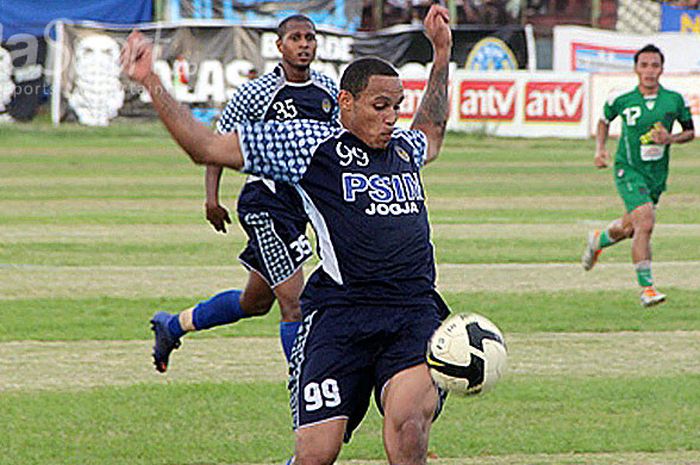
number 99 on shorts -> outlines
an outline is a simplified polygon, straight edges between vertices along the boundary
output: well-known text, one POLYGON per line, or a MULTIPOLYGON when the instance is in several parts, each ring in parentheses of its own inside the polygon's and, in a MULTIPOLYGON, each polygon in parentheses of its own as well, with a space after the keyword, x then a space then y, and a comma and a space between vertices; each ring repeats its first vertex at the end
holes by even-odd
POLYGON ((337 407, 341 402, 340 390, 336 379, 328 378, 320 383, 312 382, 306 384, 303 390, 305 405, 305 410, 310 412, 318 410, 325 406, 329 408, 337 407))

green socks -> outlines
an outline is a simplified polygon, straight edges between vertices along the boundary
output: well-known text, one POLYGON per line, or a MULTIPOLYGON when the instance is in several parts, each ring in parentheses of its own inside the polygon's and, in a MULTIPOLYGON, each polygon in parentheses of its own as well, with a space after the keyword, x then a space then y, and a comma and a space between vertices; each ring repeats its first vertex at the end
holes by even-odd
POLYGON ((604 248, 614 244, 617 242, 609 237, 609 235, 607 229, 602 231, 599 237, 599 248, 604 248))
POLYGON ((635 268, 639 285, 643 287, 653 286, 653 281, 651 269, 651 263, 648 259, 634 264, 635 268))

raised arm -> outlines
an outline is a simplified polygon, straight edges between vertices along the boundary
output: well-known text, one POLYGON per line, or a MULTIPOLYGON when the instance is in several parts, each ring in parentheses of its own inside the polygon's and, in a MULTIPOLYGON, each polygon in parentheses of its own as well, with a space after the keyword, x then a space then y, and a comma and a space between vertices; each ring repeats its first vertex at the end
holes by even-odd
POLYGON ((433 4, 424 21, 426 35, 432 43, 434 59, 431 71, 421 103, 415 115, 411 128, 422 131, 428 139, 428 150, 425 164, 437 158, 444 139, 449 109, 448 100, 448 75, 452 41, 451 31, 449 25, 449 17, 447 9, 438 5, 433 4))
POLYGON ((128 77, 144 86, 151 96, 153 105, 171 135, 195 163, 224 166, 239 170, 243 167, 243 160, 238 137, 235 132, 224 134, 213 134, 210 129, 195 120, 188 109, 180 104, 167 92, 160 79, 154 72, 152 68, 153 54, 153 46, 139 31, 134 31, 129 36, 121 54, 121 60, 122 66, 128 77))

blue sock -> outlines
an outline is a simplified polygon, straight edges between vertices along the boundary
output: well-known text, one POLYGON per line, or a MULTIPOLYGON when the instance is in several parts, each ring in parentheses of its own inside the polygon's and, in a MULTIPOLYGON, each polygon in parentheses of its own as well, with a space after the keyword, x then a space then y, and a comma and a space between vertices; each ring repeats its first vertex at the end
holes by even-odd
POLYGON ((280 332, 280 337, 284 353, 288 363, 290 363, 292 350, 297 333, 300 326, 302 322, 280 322, 279 328, 280 332))
POLYGON ((180 324, 179 319, 179 314, 174 314, 176 315, 171 315, 167 323, 168 329, 172 336, 176 338, 182 337, 185 333, 180 324))
POLYGON ((193 312, 193 321, 194 327, 198 330, 206 329, 231 323, 250 316, 244 313, 240 306, 240 296, 242 292, 239 290, 230 290, 217 294, 208 300, 198 303, 193 312))

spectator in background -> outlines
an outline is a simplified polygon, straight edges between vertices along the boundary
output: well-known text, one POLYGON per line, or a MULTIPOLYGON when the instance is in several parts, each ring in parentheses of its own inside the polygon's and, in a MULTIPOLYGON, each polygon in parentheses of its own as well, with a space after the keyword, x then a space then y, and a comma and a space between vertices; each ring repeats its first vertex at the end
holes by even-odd
MULTIPOLYGON (((360 30, 368 31, 372 31, 393 26, 400 24, 408 24, 412 21, 410 0, 364 0, 363 5, 360 30), (375 13, 374 9, 377 2, 381 2, 381 18, 375 18, 375 13)), ((427 7, 431 6, 428 3, 427 7)))
POLYGON ((411 24, 422 24, 423 21, 429 9, 432 2, 429 0, 411 0, 411 24))
POLYGON ((459 19, 464 19, 464 22, 469 24, 502 25, 512 23, 513 19, 508 12, 506 8, 506 0, 463 0, 462 7, 462 11, 459 19))
POLYGON ((383 0, 383 16, 382 27, 389 27, 401 24, 407 24, 411 22, 410 11, 410 5, 409 0, 383 0))

